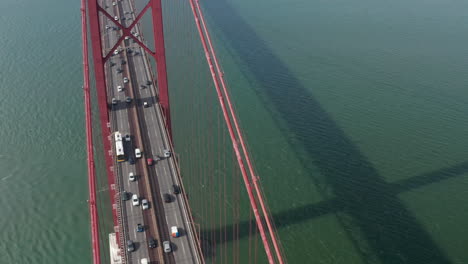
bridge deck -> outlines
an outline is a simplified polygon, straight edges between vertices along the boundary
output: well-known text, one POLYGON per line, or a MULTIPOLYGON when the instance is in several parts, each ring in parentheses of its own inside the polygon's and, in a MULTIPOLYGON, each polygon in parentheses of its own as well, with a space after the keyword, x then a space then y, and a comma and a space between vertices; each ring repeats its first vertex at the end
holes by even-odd
MULTIPOLYGON (((124 41, 120 47, 124 50, 110 59, 115 65, 106 64, 107 87, 108 101, 111 106, 110 116, 112 130, 131 135, 131 142, 124 142, 125 153, 129 156, 134 156, 135 147, 142 149, 143 155, 141 159, 135 159, 136 163, 132 165, 128 162, 116 163, 114 169, 116 173, 118 188, 119 192, 126 191, 137 195, 142 199, 148 199, 150 206, 148 210, 142 211, 141 206, 132 206, 131 201, 122 201, 119 197, 121 207, 122 237, 125 241, 132 240, 136 246, 136 250, 126 255, 127 263, 140 263, 141 259, 145 258, 162 263, 200 263, 200 257, 197 253, 195 239, 191 227, 186 204, 182 195, 173 195, 171 189, 173 184, 180 186, 178 171, 173 156, 158 161, 152 166, 147 166, 146 159, 150 158, 163 157, 164 150, 171 148, 160 107, 158 106, 157 94, 154 86, 145 84, 148 80, 152 81, 150 68, 144 50, 130 40, 124 41), (171 242, 174 253, 168 254, 163 253, 162 244, 166 240, 171 242), (175 238, 170 237, 170 226, 176 226, 180 229, 181 237, 175 238), (158 247, 154 249, 148 247, 149 237, 157 238, 158 242, 158 247), (163 203, 163 193, 169 193, 172 197, 172 203, 163 203), (134 172, 137 176, 137 182, 129 182, 128 177, 129 172, 134 172), (145 226, 145 232, 137 232, 136 227, 139 222, 145 226), (119 102, 115 105, 111 104, 111 98, 116 98, 119 102), (131 97, 132 101, 129 105, 125 101, 126 97, 131 97), (122 83, 124 76, 130 80, 127 84, 122 83), (117 85, 124 87, 122 92, 117 91, 117 85), (144 102, 150 105, 146 108, 142 107, 144 102), (117 73, 117 68, 121 68, 123 73, 117 73), (130 46, 132 53, 125 52, 130 46), (135 55, 135 51, 139 51, 139 55, 135 55), (143 84, 146 88, 140 89, 143 84), (122 59, 126 64, 121 64, 122 59)), ((109 14, 126 20, 119 20, 124 26, 129 26, 136 17, 132 4, 128 1, 116 1, 115 7, 112 1, 104 0, 102 5, 109 14)), ((102 40, 107 53, 118 39, 119 30, 106 29, 105 25, 113 26, 115 25, 101 14, 102 40)), ((137 25, 133 31, 139 34, 138 38, 142 40, 140 30, 137 25)))

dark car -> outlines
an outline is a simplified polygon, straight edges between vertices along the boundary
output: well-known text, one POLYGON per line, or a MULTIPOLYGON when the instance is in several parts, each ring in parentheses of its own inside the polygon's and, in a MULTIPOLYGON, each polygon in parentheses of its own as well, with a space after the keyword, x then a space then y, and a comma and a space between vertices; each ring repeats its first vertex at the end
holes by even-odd
POLYGON ((146 84, 149 85, 151 85, 153 83, 149 80, 147 80, 146 84))
POLYGON ((121 60, 121 65, 125 65, 126 63, 126 61, 125 60, 121 60))
POLYGON ((128 191, 123 191, 122 194, 122 200, 125 201, 129 200, 130 198, 130 193, 126 192, 128 191))
POLYGON ((164 201, 167 203, 170 203, 172 200, 171 195, 167 193, 166 193, 162 196, 164 197, 164 201))
POLYGON ((180 187, 177 185, 172 185, 172 189, 174 194, 179 194, 180 192, 180 187))
POLYGON ((148 244, 149 242, 149 248, 153 248, 157 247, 157 240, 153 239, 155 238, 150 238, 148 244))
POLYGON ((135 246, 132 240, 128 240, 127 243, 127 251, 129 252, 133 252, 135 250, 135 246))
POLYGON ((136 227, 137 232, 143 232, 144 230, 144 228, 142 224, 138 223, 137 225, 137 229, 136 227))
POLYGON ((135 164, 135 160, 131 155, 129 158, 129 163, 131 164, 135 164))

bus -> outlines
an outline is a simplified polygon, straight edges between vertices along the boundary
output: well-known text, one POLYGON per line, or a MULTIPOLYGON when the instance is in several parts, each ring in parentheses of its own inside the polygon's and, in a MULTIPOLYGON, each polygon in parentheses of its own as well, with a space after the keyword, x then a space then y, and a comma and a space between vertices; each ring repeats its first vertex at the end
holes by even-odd
POLYGON ((125 161, 125 157, 123 144, 122 137, 121 133, 117 131, 114 136, 115 142, 115 146, 117 162, 121 162, 125 161))

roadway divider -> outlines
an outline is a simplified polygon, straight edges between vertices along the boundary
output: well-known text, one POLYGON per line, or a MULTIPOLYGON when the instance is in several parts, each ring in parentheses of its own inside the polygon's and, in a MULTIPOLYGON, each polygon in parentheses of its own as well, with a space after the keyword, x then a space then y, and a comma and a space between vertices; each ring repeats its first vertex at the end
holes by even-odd
MULTIPOLYGON (((134 78, 131 77, 129 63, 125 45, 123 52, 123 56, 125 61, 127 62, 124 67, 128 74, 129 81, 127 84, 129 88, 124 90, 128 90, 130 98, 133 98, 133 107, 129 107, 129 118, 134 125, 129 127, 135 130, 134 136, 136 145, 141 147, 143 150, 143 157, 146 157, 146 151, 143 142, 143 137, 140 126, 138 110, 137 100, 135 96, 133 84, 134 78)), ((159 241, 163 241, 161 235, 160 229, 162 228, 158 222, 156 215, 155 204, 155 200, 151 188, 149 175, 148 168, 143 158, 139 160, 141 161, 136 160, 136 165, 140 164, 141 171, 143 174, 143 181, 141 185, 139 185, 140 190, 143 189, 146 194, 147 199, 153 203, 149 211, 153 210, 155 212, 146 214, 143 210, 143 214, 144 220, 149 215, 151 221, 154 227, 155 227, 153 231, 155 237, 159 238, 159 241), (143 185, 145 187, 140 187, 143 185)), ((162 247, 157 247, 158 255, 159 259, 159 263, 165 263, 163 256, 162 247)), ((119 17, 121 17, 121 13, 119 8, 117 8, 117 13, 119 17)), ((125 44, 125 40, 121 43, 125 44)), ((148 238, 148 235, 145 236, 148 238)))

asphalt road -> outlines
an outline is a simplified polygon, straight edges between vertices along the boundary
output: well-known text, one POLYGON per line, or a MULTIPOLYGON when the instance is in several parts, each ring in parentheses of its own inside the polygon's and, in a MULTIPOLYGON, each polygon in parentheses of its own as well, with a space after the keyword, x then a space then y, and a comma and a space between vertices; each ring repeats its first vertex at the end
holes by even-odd
MULTIPOLYGON (((122 135, 131 134, 131 142, 124 142, 125 153, 134 156, 134 148, 139 147, 143 152, 143 157, 136 161, 136 165, 131 165, 127 162, 118 163, 116 167, 120 184, 118 188, 139 196, 140 200, 146 197, 150 202, 150 209, 142 211, 141 206, 133 206, 130 200, 122 203, 122 207, 124 227, 124 237, 135 242, 136 250, 127 256, 127 263, 140 263, 141 258, 149 258, 154 261, 169 263, 199 263, 196 252, 194 239, 183 195, 172 194, 172 185, 180 186, 173 156, 164 159, 164 150, 170 149, 169 139, 165 129, 162 115, 157 100, 157 94, 153 84, 147 86, 147 80, 153 82, 145 56, 144 50, 131 40, 125 40, 121 47, 123 51, 116 55, 112 56, 111 60, 115 65, 106 64, 106 71, 108 91, 108 101, 111 102, 111 98, 116 98, 119 102, 111 107, 111 123, 113 131, 120 131, 122 135), (171 242, 173 252, 169 254, 162 254, 162 243, 167 240, 171 242), (158 249, 148 249, 148 240, 150 236, 158 239, 158 249), (181 237, 173 238, 169 234, 171 226, 178 226, 181 237), (146 158, 163 158, 152 166, 146 166, 146 158), (129 182, 128 177, 129 172, 134 172, 137 176, 137 182, 129 182), (145 232, 137 232, 136 227, 139 222, 145 226, 145 232), (165 193, 171 194, 171 203, 165 203, 163 197, 165 193), (129 105, 124 101, 127 96, 132 97, 132 101, 129 105), (129 83, 123 84, 123 77, 129 78, 129 83), (117 92, 117 85, 124 87, 123 91, 117 92), (128 47, 132 49, 131 53, 125 52, 128 47), (117 68, 121 68, 123 73, 117 73, 117 68), (149 107, 143 107, 144 102, 148 103, 149 107), (135 51, 139 51, 139 55, 135 55, 135 51), (126 64, 121 64, 122 59, 126 64)), ((106 11, 113 16, 126 19, 118 20, 126 26, 130 25, 135 17, 132 6, 128 0, 117 1, 115 7, 111 1, 106 0, 103 6, 107 5, 106 11)), ((114 45, 121 33, 119 30, 107 29, 103 26, 103 43, 107 51, 114 45)), ((112 22, 102 16, 102 25, 114 26, 112 22)), ((133 32, 141 35, 139 28, 135 27, 133 32)))

